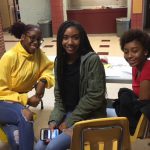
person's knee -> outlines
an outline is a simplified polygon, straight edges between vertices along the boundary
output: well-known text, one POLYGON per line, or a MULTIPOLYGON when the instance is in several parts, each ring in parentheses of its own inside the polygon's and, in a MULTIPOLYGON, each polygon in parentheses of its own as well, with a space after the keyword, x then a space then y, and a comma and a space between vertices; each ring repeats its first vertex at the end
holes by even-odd
POLYGON ((13 149, 17 149, 15 148, 18 147, 19 143, 19 132, 18 127, 14 125, 10 125, 6 124, 3 128, 7 136, 9 142, 12 148, 13 146, 13 149))
POLYGON ((46 144, 42 141, 40 140, 35 144, 34 149, 35 150, 42 150, 46 149, 47 145, 48 144, 46 144))
POLYGON ((33 113, 28 109, 23 109, 22 111, 23 117, 24 117, 26 121, 33 121, 33 113))
POLYGON ((66 149, 68 148, 64 148, 62 145, 61 147, 61 143, 56 143, 58 144, 54 143, 49 143, 46 148, 45 150, 58 150, 66 149))
POLYGON ((13 134, 14 138, 14 141, 17 143, 15 144, 19 144, 19 130, 14 130, 13 134))
POLYGON ((116 112, 114 108, 108 108, 106 109, 107 115, 107 117, 117 117, 117 116, 116 112))
POLYGON ((52 140, 51 141, 48 145, 47 144, 46 150, 59 150, 66 149, 70 148, 71 138, 71 137, 63 132, 64 133, 62 133, 52 140))

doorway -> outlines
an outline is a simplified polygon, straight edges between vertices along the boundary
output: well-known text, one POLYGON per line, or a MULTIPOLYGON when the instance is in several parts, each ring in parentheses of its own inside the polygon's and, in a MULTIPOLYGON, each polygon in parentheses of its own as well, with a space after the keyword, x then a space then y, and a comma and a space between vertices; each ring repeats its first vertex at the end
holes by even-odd
POLYGON ((5 30, 9 29, 9 27, 13 24, 18 21, 20 21, 20 16, 19 5, 18 0, 0 0, 0 13, 2 20, 2 24, 3 30, 5 30))
POLYGON ((150 32, 150 0, 144 0, 144 30, 149 30, 150 32))

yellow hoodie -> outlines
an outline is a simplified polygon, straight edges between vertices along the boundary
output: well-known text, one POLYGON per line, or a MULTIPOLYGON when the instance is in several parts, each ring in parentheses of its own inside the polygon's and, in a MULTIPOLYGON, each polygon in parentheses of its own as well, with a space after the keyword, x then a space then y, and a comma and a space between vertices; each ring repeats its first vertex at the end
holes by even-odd
POLYGON ((51 88, 54 84, 53 67, 54 66, 53 62, 49 61, 45 54, 40 50, 40 49, 35 52, 35 54, 29 54, 22 46, 20 42, 17 45, 10 50, 6 52, 0 60, 0 100, 6 100, 13 101, 21 103, 22 105, 26 105, 28 100, 27 93, 31 90, 38 80, 42 79, 46 79, 47 81, 47 88, 51 88))

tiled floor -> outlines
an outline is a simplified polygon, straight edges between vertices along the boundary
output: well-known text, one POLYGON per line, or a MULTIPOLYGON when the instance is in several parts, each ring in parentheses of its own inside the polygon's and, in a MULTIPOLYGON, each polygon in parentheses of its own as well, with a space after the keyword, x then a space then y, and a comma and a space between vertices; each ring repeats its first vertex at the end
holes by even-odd
MULTIPOLYGON (((119 37, 116 36, 116 34, 98 34, 94 35, 88 35, 92 46, 95 51, 98 52, 102 53, 103 52, 107 52, 109 56, 114 56, 123 57, 123 54, 121 50, 120 51, 119 41, 119 37)), ((38 116, 34 126, 35 128, 35 135, 38 139, 39 138, 40 128, 45 127, 47 127, 47 121, 50 113, 54 105, 54 99, 53 88, 49 89, 47 89, 43 98, 44 105, 44 109, 42 110, 40 109, 40 105, 36 108, 31 108, 33 111, 37 113, 37 117, 38 116)), ((56 36, 48 38, 44 38, 44 42, 41 47, 44 52, 45 52, 47 56, 56 56, 56 36)), ((132 88, 130 84, 113 84, 107 83, 107 96, 110 98, 117 98, 117 93, 119 89, 119 88, 124 87, 132 88)), ((8 50, 13 46, 16 44, 17 39, 15 39, 12 35, 11 37, 8 33, 4 33, 4 37, 6 50, 8 50)), ((133 145, 133 150, 149 150, 150 148, 147 143, 149 142, 149 138, 148 140, 140 140, 133 145)), ((34 90, 29 93, 32 95, 34 94, 34 90)))
MULTIPOLYGON (((89 36, 89 39, 93 48, 96 52, 108 52, 110 56, 122 56, 122 51, 120 50, 119 41, 119 37, 116 36, 116 34, 92 34, 87 36, 89 36)), ((44 42, 41 47, 43 50, 47 55, 56 55, 56 36, 48 38, 44 38, 44 42)), ((13 45, 15 45, 18 40, 16 39, 8 33, 5 32, 4 35, 5 44, 6 50, 10 49, 13 45)))
MULTIPOLYGON (((95 51, 95 52, 104 54, 106 53, 110 56, 114 56, 123 57, 123 54, 121 50, 120 51, 119 41, 119 37, 115 34, 91 34, 89 35, 88 35, 90 42, 92 46, 95 51)), ((52 56, 56 56, 56 36, 48 38, 44 38, 44 42, 41 46, 41 49, 47 54, 45 55, 52 57, 52 56)), ((111 88, 112 86, 112 84, 107 84, 107 89, 108 97, 115 98, 117 97, 117 91, 115 91, 119 89, 119 87, 121 87, 126 86, 131 87, 130 85, 118 84, 113 84, 113 87, 115 88, 111 88)), ((8 33, 5 32, 4 35, 5 44, 6 50, 10 50, 9 49, 16 44, 17 39, 16 39, 8 33)))

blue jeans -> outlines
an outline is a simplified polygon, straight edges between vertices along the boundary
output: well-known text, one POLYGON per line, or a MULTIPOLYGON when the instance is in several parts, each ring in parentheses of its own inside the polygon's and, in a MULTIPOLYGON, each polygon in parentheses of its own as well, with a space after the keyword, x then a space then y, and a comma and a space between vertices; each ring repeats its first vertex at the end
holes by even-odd
MULTIPOLYGON (((51 142, 46 145, 43 141, 39 140, 36 145, 35 144, 34 150, 65 150, 70 148, 71 142, 71 137, 68 135, 62 132, 61 134, 60 134, 55 138, 50 141, 51 142)), ((64 118, 64 120, 68 118, 69 116, 70 118, 71 112, 68 112, 64 118)))
POLYGON ((107 115, 107 117, 117 117, 117 115, 114 108, 108 108, 106 109, 107 115))
POLYGON ((33 123, 32 121, 27 121, 23 115, 22 110, 27 108, 22 105, 18 103, 12 103, 1 101, 0 102, 0 124, 2 124, 4 130, 7 135, 8 139, 12 149, 15 150, 33 150, 34 140, 33 123), (19 131, 19 142, 16 141, 15 137, 16 131, 19 131))
POLYGON ((70 148, 71 141, 71 137, 68 135, 64 133, 61 133, 61 134, 57 136, 57 137, 50 141, 51 142, 46 145, 43 141, 39 140, 35 146, 34 150, 65 150, 69 148, 70 148))

